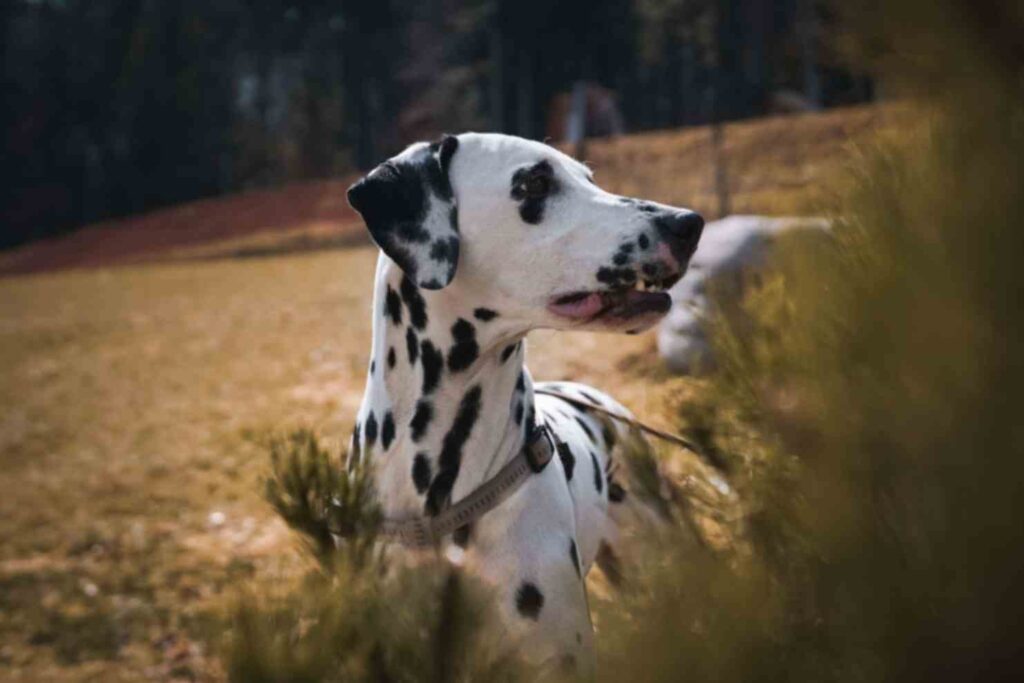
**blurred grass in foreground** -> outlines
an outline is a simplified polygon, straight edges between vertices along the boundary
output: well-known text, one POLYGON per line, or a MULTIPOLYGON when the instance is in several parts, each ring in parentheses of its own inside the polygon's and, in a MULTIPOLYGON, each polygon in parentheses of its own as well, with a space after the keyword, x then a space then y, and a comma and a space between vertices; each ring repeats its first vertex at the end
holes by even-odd
MULTIPOLYGON (((732 524, 732 550, 714 550, 682 527, 644 533, 623 593, 595 602, 600 680, 662 681, 833 680, 837 681, 1009 679, 1024 675, 1019 625, 1024 621, 1024 451, 1024 365, 1019 355, 1023 340, 1024 108, 1021 53, 999 36, 1023 25, 1010 4, 910 3, 874 8, 870 25, 885 27, 861 40, 871 56, 914 89, 922 113, 917 132, 866 149, 835 208, 834 240, 787 240, 778 249, 778 267, 739 303, 721 306, 715 321, 721 368, 705 394, 682 409, 683 425, 728 462, 746 514, 732 524)), ((235 642, 250 663, 269 651, 301 660, 304 639, 326 627, 332 634, 311 651, 345 665, 262 677, 236 674, 235 680, 378 680, 380 657, 393 664, 392 680, 467 680, 439 668, 418 625, 468 638, 483 633, 439 608, 444 582, 429 572, 382 583, 366 572, 355 577, 343 568, 327 585, 312 623, 292 617, 285 629, 272 613, 242 612, 235 642), (302 623, 312 624, 290 649, 273 645, 302 623)), ((472 640, 454 646, 462 655, 474 651, 472 640)))
POLYGON ((297 586, 279 596, 243 595, 235 610, 226 666, 230 680, 250 683, 286 681, 514 681, 526 679, 511 650, 494 627, 486 591, 440 556, 421 558, 411 565, 390 561, 374 546, 380 516, 373 495, 369 464, 346 470, 342 458, 332 458, 310 430, 299 430, 268 442, 274 469, 265 484, 266 498, 292 529, 303 535, 307 548, 320 562, 297 586), (336 546, 331 533, 340 533, 343 540, 336 546))
POLYGON ((1018 354, 1024 340, 1024 239, 1024 105, 1021 51, 994 35, 1010 29, 990 23, 993 15, 1022 35, 1024 17, 1008 3, 903 2, 854 17, 877 29, 860 47, 919 99, 919 129, 865 150, 835 206, 835 240, 792 239, 778 247, 778 268, 740 302, 719 307, 716 336, 722 367, 711 390, 683 410, 684 422, 729 459, 746 513, 740 533, 749 552, 714 557, 695 545, 661 543, 650 552, 641 582, 601 614, 602 677, 646 680, 994 680, 1024 676, 1024 653, 1018 631, 1024 615, 1021 577, 1024 573, 1024 436, 1019 415, 1024 406, 1024 363, 1018 354))

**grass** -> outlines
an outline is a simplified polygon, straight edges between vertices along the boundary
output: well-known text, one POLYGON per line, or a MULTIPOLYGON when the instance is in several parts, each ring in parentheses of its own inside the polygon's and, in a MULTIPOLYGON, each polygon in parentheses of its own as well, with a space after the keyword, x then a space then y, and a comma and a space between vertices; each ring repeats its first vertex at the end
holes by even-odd
MULTIPOLYGON (((260 259, 205 261, 46 274, 0 280, 0 475, 0 677, 12 680, 103 681, 188 678, 220 681, 224 675, 212 650, 225 608, 239 584, 255 580, 266 590, 308 569, 294 538, 262 498, 262 477, 268 473, 266 442, 270 432, 306 426, 323 436, 331 449, 347 434, 363 388, 370 328, 368 293, 376 251, 358 248, 260 259)), ((539 379, 579 379, 607 389, 663 427, 672 425, 664 395, 692 385, 662 373, 653 352, 654 338, 574 334, 571 341, 545 333, 535 335, 529 365, 539 379)))

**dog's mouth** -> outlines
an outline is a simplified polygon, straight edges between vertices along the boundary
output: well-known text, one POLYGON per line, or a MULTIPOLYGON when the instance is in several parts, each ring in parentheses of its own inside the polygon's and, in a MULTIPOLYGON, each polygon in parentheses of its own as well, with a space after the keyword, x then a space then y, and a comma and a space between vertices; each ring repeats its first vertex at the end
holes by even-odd
POLYGON ((638 279, 630 286, 619 286, 603 290, 577 291, 552 297, 546 308, 554 315, 581 323, 589 323, 599 321, 616 326, 632 322, 651 324, 669 311, 672 301, 667 291, 682 277, 682 273, 677 273, 656 280, 638 279))

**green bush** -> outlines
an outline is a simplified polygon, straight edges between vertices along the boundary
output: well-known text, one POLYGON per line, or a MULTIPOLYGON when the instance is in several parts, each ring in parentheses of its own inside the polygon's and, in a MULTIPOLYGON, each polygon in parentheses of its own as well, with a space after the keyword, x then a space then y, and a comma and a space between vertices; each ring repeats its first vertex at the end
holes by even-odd
POLYGON ((1024 306, 1024 105, 1022 52, 1000 38, 1022 35, 1022 16, 1010 3, 909 3, 876 6, 862 26, 882 26, 860 45, 913 95, 920 128, 861 151, 833 209, 836 222, 832 239, 791 239, 777 248, 777 269, 739 303, 721 303, 714 323, 721 369, 700 401, 683 408, 683 424, 728 461, 746 513, 735 531, 746 551, 721 556, 682 540, 650 549, 643 578, 601 616, 602 675, 637 680, 834 680, 838 681, 1020 679, 1024 666, 1017 628, 1024 616, 1024 524, 1024 442, 1019 413, 1024 407, 1024 306))

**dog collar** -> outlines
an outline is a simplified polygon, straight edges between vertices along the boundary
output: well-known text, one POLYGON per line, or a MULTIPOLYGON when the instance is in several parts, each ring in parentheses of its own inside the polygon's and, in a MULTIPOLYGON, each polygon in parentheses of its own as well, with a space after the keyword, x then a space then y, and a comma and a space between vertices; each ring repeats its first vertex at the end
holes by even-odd
POLYGON ((386 542, 396 542, 411 548, 427 548, 435 545, 444 537, 465 525, 473 523, 502 503, 520 488, 532 475, 543 471, 553 457, 554 449, 546 427, 537 427, 532 440, 508 463, 496 474, 458 502, 434 516, 422 516, 397 520, 383 519, 379 532, 380 538, 386 542))

